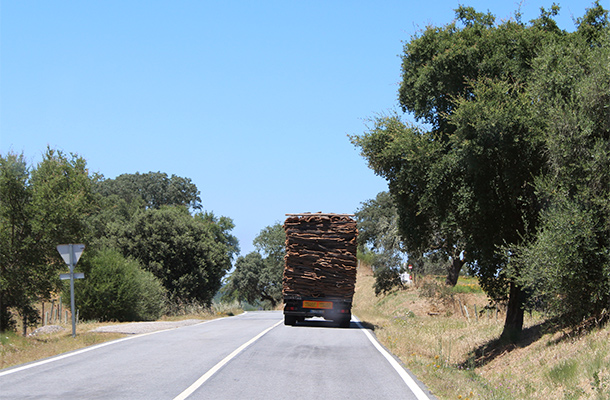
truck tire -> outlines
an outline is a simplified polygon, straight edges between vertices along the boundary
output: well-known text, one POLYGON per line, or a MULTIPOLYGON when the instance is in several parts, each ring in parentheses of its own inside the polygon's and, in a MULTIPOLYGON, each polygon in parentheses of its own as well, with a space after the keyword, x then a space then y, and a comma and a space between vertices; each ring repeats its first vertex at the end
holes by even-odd
POLYGON ((284 324, 288 326, 292 326, 296 324, 297 317, 290 315, 285 315, 284 318, 284 324))
POLYGON ((350 326, 351 316, 346 316, 339 320, 339 327, 342 328, 349 328, 350 326))

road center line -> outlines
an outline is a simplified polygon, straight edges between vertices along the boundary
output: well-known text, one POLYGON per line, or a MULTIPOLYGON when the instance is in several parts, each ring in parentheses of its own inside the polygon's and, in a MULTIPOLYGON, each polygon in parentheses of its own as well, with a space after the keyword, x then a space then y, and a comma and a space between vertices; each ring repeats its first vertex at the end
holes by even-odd
POLYGON ((195 382, 189 387, 179 395, 172 400, 185 400, 200 387, 220 369, 245 349, 263 336, 271 330, 282 323, 283 323, 283 319, 272 326, 266 329, 239 347, 209 370, 203 375, 195 382))
POLYGON ((358 319, 354 316, 354 320, 360 329, 364 332, 367 337, 375 347, 388 361, 407 385, 418 400, 430 400, 430 399, 400 364, 396 360, 390 353, 383 348, 372 334, 362 325, 358 319))

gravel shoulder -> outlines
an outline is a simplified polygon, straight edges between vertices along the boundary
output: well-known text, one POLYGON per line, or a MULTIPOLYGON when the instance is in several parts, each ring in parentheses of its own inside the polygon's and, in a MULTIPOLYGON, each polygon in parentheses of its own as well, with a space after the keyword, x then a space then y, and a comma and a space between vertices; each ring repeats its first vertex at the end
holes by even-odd
POLYGON ((142 322, 136 322, 105 326, 94 329, 90 332, 120 333, 123 334, 140 334, 169 329, 173 329, 185 326, 194 325, 205 321, 204 320, 196 319, 188 319, 190 320, 174 321, 164 321, 142 322))

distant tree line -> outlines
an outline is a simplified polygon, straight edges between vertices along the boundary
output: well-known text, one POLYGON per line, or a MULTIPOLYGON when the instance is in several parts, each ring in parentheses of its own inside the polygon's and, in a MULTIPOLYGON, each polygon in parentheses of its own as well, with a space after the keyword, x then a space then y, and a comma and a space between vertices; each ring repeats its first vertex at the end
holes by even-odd
POLYGON ((494 301, 507 301, 508 311, 502 337, 514 341, 522 331, 524 310, 533 303, 569 323, 602 314, 610 305, 610 107, 610 31, 608 12, 596 1, 576 23, 576 31, 567 32, 557 27, 554 19, 560 8, 555 5, 530 22, 522 22, 520 14, 498 24, 492 14, 476 12, 472 7, 458 7, 455 22, 440 27, 430 26, 411 38, 403 47, 401 84, 397 95, 402 111, 411 113, 422 125, 409 124, 398 112, 373 117, 368 132, 351 138, 373 170, 388 181, 390 197, 397 211, 397 227, 404 248, 413 258, 435 253, 455 261, 451 266, 455 279, 465 262, 494 301))
POLYGON ((82 318, 105 320, 142 320, 158 318, 163 311, 192 303, 209 305, 221 285, 222 278, 231 267, 232 259, 239 251, 237 239, 229 233, 235 227, 230 218, 217 216, 202 210, 200 193, 190 179, 158 172, 125 174, 113 179, 90 173, 83 157, 48 148, 37 166, 28 165, 24 156, 12 153, 0 156, 0 331, 14 329, 17 315, 21 317, 25 326, 37 324, 40 319, 36 305, 64 289, 58 275, 67 268, 56 250, 57 244, 84 243, 87 247, 76 269, 85 272, 86 278, 75 283, 77 304, 82 318))
POLYGON ((253 306, 268 309, 272 309, 282 302, 282 282, 284 266, 285 246, 286 237, 283 227, 279 222, 263 229, 253 241, 256 251, 251 252, 245 256, 240 256, 235 263, 235 268, 222 290, 224 300, 237 300, 246 302, 253 306))

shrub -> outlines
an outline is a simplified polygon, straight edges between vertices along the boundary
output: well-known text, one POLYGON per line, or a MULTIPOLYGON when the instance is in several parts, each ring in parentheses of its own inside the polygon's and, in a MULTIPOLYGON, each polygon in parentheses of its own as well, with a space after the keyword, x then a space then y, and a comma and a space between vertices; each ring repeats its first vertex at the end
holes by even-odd
MULTIPOLYGON (((80 317, 84 319, 96 319, 102 321, 131 321, 154 320, 160 317, 164 310, 166 292, 159 280, 151 273, 142 269, 137 261, 123 257, 120 253, 115 250, 105 249, 94 255, 88 260, 84 260, 82 267, 85 273, 85 279, 75 282, 75 297, 76 305, 80 312, 80 317)), ((63 297, 69 300, 69 293, 63 297)))
POLYGON ((607 224, 600 223, 604 218, 593 207, 589 208, 572 200, 564 200, 563 204, 558 205, 543 213, 544 221, 536 241, 519 254, 518 262, 527 268, 520 278, 525 289, 533 293, 530 300, 533 305, 542 304, 552 315, 561 316, 564 322, 577 324, 588 317, 602 314, 607 308, 610 301, 610 257, 607 224))
POLYGON ((401 286, 401 282, 398 270, 387 266, 382 266, 377 268, 376 268, 374 272, 375 280, 374 288, 376 296, 378 296, 381 294, 385 294, 391 291, 395 288, 401 286))

